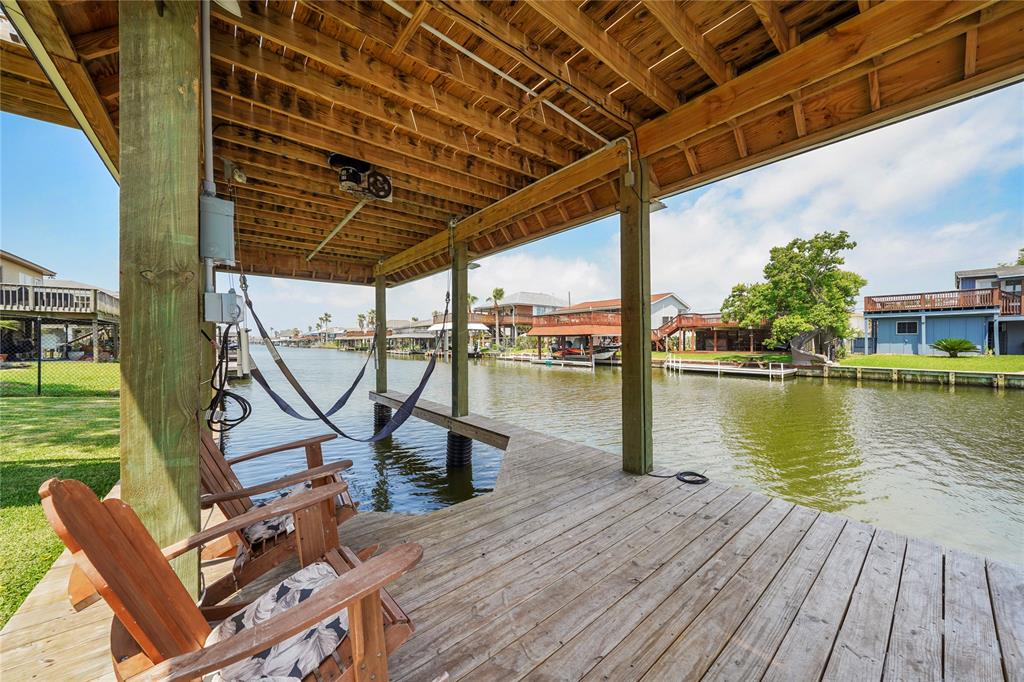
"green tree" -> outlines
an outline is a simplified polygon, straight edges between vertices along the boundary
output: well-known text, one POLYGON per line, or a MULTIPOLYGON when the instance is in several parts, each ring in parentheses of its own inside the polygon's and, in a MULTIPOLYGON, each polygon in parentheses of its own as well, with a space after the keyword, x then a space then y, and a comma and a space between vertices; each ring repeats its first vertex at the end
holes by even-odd
POLYGON ((500 287, 497 287, 492 290, 491 296, 487 298, 487 301, 492 302, 494 307, 495 321, 495 340, 499 350, 501 345, 500 330, 500 322, 501 322, 499 305, 501 300, 505 297, 505 293, 504 289, 500 287))
POLYGON ((849 314, 866 280, 855 273, 840 268, 845 262, 842 252, 857 247, 845 230, 835 234, 825 231, 807 239, 794 239, 786 245, 771 249, 769 261, 763 270, 765 281, 749 284, 737 284, 722 305, 723 320, 736 322, 742 327, 758 327, 767 322, 770 326, 770 336, 765 342, 769 347, 789 343, 795 350, 818 353, 831 344, 855 334, 849 323, 849 314))
POLYGON ((478 297, 470 293, 467 296, 467 305, 468 309, 467 312, 472 313, 473 308, 479 300, 478 297))
POLYGON ((360 312, 357 316, 357 320, 360 331, 361 330, 365 329, 366 320, 367 320, 366 314, 360 312))
POLYGON ((370 329, 375 329, 377 321, 376 320, 376 313, 375 309, 370 309, 366 314, 367 324, 370 329))

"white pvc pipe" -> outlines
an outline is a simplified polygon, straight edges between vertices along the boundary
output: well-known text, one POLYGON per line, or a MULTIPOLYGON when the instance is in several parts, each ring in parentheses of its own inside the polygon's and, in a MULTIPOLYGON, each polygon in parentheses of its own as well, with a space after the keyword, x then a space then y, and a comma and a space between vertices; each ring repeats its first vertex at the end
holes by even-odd
POLYGON ((201 0, 201 48, 203 132, 204 167, 203 193, 212 196, 216 195, 216 186, 214 176, 214 163, 212 117, 211 62, 210 33, 211 29, 211 15, 210 0, 201 0))

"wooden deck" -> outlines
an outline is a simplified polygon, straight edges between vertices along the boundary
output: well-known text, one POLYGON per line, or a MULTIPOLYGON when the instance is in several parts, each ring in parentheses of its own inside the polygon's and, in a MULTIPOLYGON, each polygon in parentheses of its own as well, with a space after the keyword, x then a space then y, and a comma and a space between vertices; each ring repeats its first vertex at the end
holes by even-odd
MULTIPOLYGON (((508 442, 495 492, 424 516, 365 512, 342 527, 342 541, 352 546, 413 540, 424 546, 424 561, 391 590, 415 622, 417 632, 390 660, 394 680, 428 680, 447 670, 453 679, 720 680, 1024 680, 1024 570, 715 482, 700 486, 621 473, 618 459, 602 451, 475 416, 453 422, 442 406, 421 401, 417 415, 491 442, 508 442)), ((2 632, 2 679, 101 679, 111 675, 106 656, 109 612, 102 603, 74 615, 63 600, 68 561, 62 557, 2 632)), ((392 404, 403 396, 390 394, 376 398, 392 404)))

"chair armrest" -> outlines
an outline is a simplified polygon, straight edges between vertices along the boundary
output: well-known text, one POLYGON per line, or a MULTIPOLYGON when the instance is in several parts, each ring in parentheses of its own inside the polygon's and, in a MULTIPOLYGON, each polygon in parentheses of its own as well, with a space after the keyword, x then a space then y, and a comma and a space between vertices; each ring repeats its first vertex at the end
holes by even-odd
POLYGON ((237 490, 206 494, 200 497, 200 504, 201 508, 207 508, 218 502, 242 498, 286 488, 307 481, 323 478, 340 470, 346 469, 352 466, 352 460, 341 460, 282 477, 276 480, 237 490))
POLYGON ((305 601, 252 628, 248 628, 237 634, 203 649, 171 658, 129 679, 133 682, 152 680, 192 680, 258 653, 294 635, 309 629, 323 620, 387 585, 413 568, 422 558, 422 548, 416 543, 407 543, 391 549, 346 572, 305 601))
POLYGON ((266 505, 255 507, 240 515, 166 547, 162 550, 165 557, 169 560, 226 534, 239 531, 259 521, 287 514, 293 514, 298 511, 332 499, 348 488, 345 483, 334 483, 285 497, 266 505))
POLYGON ((337 435, 332 433, 308 438, 281 444, 254 451, 232 458, 226 458, 226 462, 230 465, 267 455, 276 453, 305 447, 309 445, 322 443, 337 438, 337 435))

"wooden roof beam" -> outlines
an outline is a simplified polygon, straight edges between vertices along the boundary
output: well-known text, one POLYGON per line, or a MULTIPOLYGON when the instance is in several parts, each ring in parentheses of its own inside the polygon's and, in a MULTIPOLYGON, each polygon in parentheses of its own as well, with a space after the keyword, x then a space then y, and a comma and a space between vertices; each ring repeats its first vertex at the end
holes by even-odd
POLYGON ((561 165, 572 162, 575 156, 552 141, 522 130, 482 109, 473 106, 402 72, 322 33, 258 3, 242 5, 242 17, 238 17, 214 4, 212 10, 219 19, 264 37, 297 53, 341 71, 352 77, 381 89, 402 100, 410 102, 468 128, 475 133, 485 134, 537 157, 543 161, 522 157, 518 171, 533 177, 540 177, 553 170, 551 163, 561 165))
POLYGON ((71 39, 80 59, 93 60, 119 52, 119 38, 118 25, 77 35, 71 39))
MULTIPOLYGON (((336 182, 305 177, 277 170, 273 170, 253 165, 246 168, 246 173, 250 178, 259 179, 265 182, 310 192, 323 196, 336 199, 343 194, 336 182)), ((436 197, 395 189, 393 205, 404 211, 416 210, 422 215, 444 220, 453 215, 463 215, 471 210, 469 207, 458 205, 436 197)))
POLYGON ((916 37, 958 20, 991 4, 989 0, 956 0, 944 3, 882 3, 844 22, 836 29, 820 34, 764 64, 736 77, 664 115, 639 127, 638 132, 640 154, 646 157, 678 144, 697 134, 728 121, 908 42, 916 37))
POLYGON ((304 252, 258 247, 241 243, 236 253, 236 266, 218 266, 218 270, 240 272, 286 278, 313 279, 322 279, 327 280, 337 278, 365 284, 372 281, 372 266, 365 263, 336 258, 329 258, 319 254, 311 261, 306 261, 304 252))
POLYGON ((222 95, 214 94, 214 114, 215 118, 259 132, 272 138, 283 138, 328 152, 339 151, 382 167, 404 169, 408 174, 472 191, 472 178, 483 179, 510 189, 522 187, 526 182, 520 177, 477 162, 473 159, 443 149, 419 148, 420 153, 433 152, 425 159, 416 154, 417 147, 407 140, 389 133, 374 125, 359 125, 358 121, 343 122, 333 116, 329 119, 333 124, 296 119, 269 109, 251 106, 239 99, 230 100, 222 95), (392 149, 385 149, 390 142, 392 149))
POLYGON ((476 157, 484 161, 519 173, 523 167, 523 158, 521 154, 466 134, 465 130, 403 105, 398 105, 366 89, 352 86, 316 69, 304 68, 300 63, 260 48, 256 42, 227 36, 218 31, 211 39, 214 61, 212 72, 214 87, 228 94, 252 100, 255 95, 258 103, 275 108, 283 113, 300 115, 322 101, 378 122, 390 130, 397 129, 476 157), (260 74, 258 79, 253 78, 253 74, 260 74))
POLYGON ((793 46, 790 39, 790 30, 783 17, 778 4, 775 0, 749 0, 751 6, 780 54, 785 52, 793 46))
POLYGON ((581 46, 666 111, 671 111, 680 103, 677 94, 667 83, 657 76, 632 53, 612 37, 598 24, 576 7, 576 3, 565 0, 526 0, 532 9, 549 20, 581 46))
MULTIPOLYGON (((467 241, 477 238, 491 228, 508 221, 528 208, 536 207, 557 197, 567 194, 616 170, 626 161, 627 146, 621 142, 609 144, 585 158, 461 220, 455 227, 455 241, 467 241)), ((448 244, 448 233, 440 233, 401 253, 388 259, 374 270, 380 274, 388 274, 427 257, 444 252, 448 244)))
POLYGON ((403 52, 407 44, 426 17, 430 10, 430 5, 426 2, 420 2, 416 9, 391 46, 391 52, 397 55, 403 52))
MULTIPOLYGON (((471 89, 482 96, 512 110, 521 110, 527 100, 526 93, 472 59, 465 58, 452 47, 427 38, 422 30, 406 43, 402 56, 411 59, 428 70, 471 89)), ((357 31, 387 49, 397 41, 403 28, 387 13, 370 11, 362 3, 346 2, 327 2, 320 0, 305 0, 305 5, 357 31)), ((600 142, 585 130, 565 117, 540 110, 527 110, 523 117, 574 144, 590 149, 600 147, 600 142)))
POLYGON ((643 0, 644 6, 659 22, 672 37, 708 75, 717 84, 721 84, 730 79, 730 72, 727 64, 701 32, 695 23, 674 0, 643 0))
POLYGON ((642 119, 636 114, 628 110, 622 102, 609 95, 606 90, 576 69, 539 46, 528 36, 491 9, 482 0, 428 0, 434 8, 467 28, 479 38, 513 59, 520 61, 544 77, 561 82, 567 91, 582 102, 624 129, 640 123, 642 119))
MULTIPOLYGON (((258 186, 241 185, 233 184, 230 189, 240 200, 244 200, 254 206, 261 207, 286 215, 293 215, 313 220, 333 219, 337 221, 356 203, 353 197, 347 202, 340 197, 335 201, 327 202, 314 199, 295 198, 291 195, 276 194, 268 195, 258 186)), ((445 229, 444 221, 407 214, 394 209, 387 202, 371 202, 359 213, 379 222, 389 225, 398 234, 415 235, 417 240, 445 229)), ((225 195, 229 186, 224 184, 225 195)))
MULTIPOLYGON (((328 183, 334 185, 338 179, 337 172, 328 168, 326 155, 320 160, 311 164, 307 159, 299 160, 289 157, 248 147, 244 145, 222 144, 217 145, 215 150, 219 156, 239 162, 243 165, 250 164, 328 183)), ((448 188, 439 183, 422 180, 399 171, 386 171, 392 178, 393 186, 413 193, 445 198, 457 204, 468 207, 481 208, 491 203, 490 199, 461 190, 448 188)))

